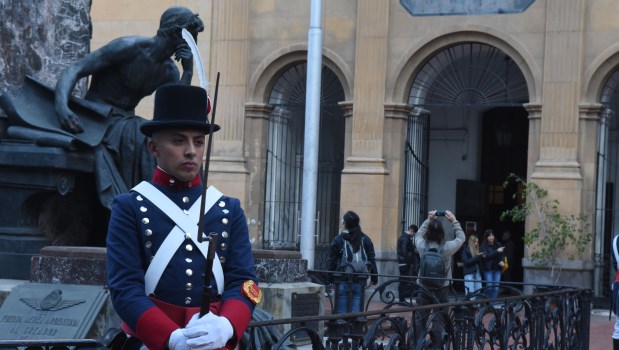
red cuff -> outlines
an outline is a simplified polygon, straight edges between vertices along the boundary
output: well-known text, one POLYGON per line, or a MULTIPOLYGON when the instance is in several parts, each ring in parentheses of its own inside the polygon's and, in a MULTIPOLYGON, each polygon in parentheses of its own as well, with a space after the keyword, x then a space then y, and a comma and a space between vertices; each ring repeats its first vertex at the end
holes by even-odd
POLYGON ((230 342, 225 346, 228 348, 234 349, 240 340, 249 324, 251 320, 251 311, 244 302, 234 299, 224 301, 219 312, 219 315, 227 318, 230 322, 234 330, 234 342, 230 342))
POLYGON ((174 322, 164 313, 158 307, 152 307, 142 314, 142 316, 138 319, 136 327, 136 337, 141 340, 148 349, 162 349, 167 348, 167 343, 171 333, 180 327, 174 322))

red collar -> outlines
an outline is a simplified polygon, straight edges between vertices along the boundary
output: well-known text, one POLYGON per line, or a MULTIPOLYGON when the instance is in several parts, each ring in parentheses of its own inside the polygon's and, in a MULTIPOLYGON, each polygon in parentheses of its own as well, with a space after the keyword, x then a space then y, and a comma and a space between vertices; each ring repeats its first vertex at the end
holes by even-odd
POLYGON ((192 181, 186 182, 181 181, 170 175, 161 169, 162 168, 157 167, 154 174, 152 178, 152 182, 156 184, 164 186, 171 187, 175 189, 187 189, 196 187, 200 185, 201 183, 200 175, 198 174, 192 181))

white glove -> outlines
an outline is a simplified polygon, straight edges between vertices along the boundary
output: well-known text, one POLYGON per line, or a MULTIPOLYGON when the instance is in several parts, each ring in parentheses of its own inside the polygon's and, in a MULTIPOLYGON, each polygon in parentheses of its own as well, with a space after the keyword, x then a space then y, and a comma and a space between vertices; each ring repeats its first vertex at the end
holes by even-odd
POLYGON ((200 317, 198 313, 193 316, 185 328, 183 333, 188 339, 187 344, 191 350, 209 350, 223 348, 233 335, 233 329, 231 323, 227 318, 216 315, 210 312, 202 317, 200 317))
POLYGON ((183 334, 183 329, 177 329, 171 333, 168 343, 168 346, 170 350, 190 350, 190 348, 188 344, 187 343, 188 338, 183 334))

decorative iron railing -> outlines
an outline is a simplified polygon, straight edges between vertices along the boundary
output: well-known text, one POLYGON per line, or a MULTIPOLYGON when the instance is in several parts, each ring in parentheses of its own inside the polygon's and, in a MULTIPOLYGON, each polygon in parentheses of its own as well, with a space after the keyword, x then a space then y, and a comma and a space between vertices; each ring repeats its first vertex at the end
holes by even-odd
MULTIPOLYGON (((377 349, 451 349, 455 350, 474 349, 508 349, 537 350, 546 349, 589 350, 589 329, 592 294, 591 290, 556 286, 534 286, 534 293, 526 295, 521 291, 522 284, 499 284, 500 297, 491 300, 485 295, 491 287, 486 287, 464 296, 452 298, 446 303, 440 303, 433 292, 416 283, 415 279, 404 279, 395 277, 379 285, 368 295, 362 312, 335 314, 328 315, 252 322, 248 331, 251 339, 247 349, 288 349, 293 339, 302 336, 311 344, 306 346, 316 350, 377 349), (277 343, 272 339, 262 342, 254 337, 256 330, 290 324, 300 325, 277 337, 277 343), (412 289, 412 296, 403 301, 399 300, 396 291, 399 283, 404 283, 412 289), (321 321, 325 327, 324 335, 315 327, 307 326, 321 321), (430 300, 430 304, 424 304, 422 300, 430 300)), ((336 282, 332 286, 333 292, 327 293, 332 310, 337 308, 338 290, 336 282)), ((320 272, 324 280, 326 273, 320 272)))
MULTIPOLYGON (((318 350, 431 349, 475 350, 479 349, 532 350, 589 350, 589 332, 592 292, 587 289, 551 286, 534 286, 533 294, 523 294, 521 290, 522 284, 500 284, 500 297, 491 299, 485 296, 489 286, 463 296, 451 297, 448 303, 440 303, 433 292, 416 283, 415 279, 400 278, 396 276, 380 276, 389 279, 369 291, 361 311, 335 314, 330 311, 337 309, 338 292, 337 283, 326 284, 328 301, 325 305, 325 315, 288 318, 284 319, 254 318, 238 347, 243 350, 264 349, 275 350, 297 348, 318 350), (396 292, 399 283, 406 284, 412 292, 412 296, 401 302, 396 292), (306 344, 299 347, 294 340, 303 338, 306 344), (278 329, 286 324, 290 330, 283 334, 278 329), (431 304, 425 304, 422 300, 429 300, 431 304)), ((0 349, 53 350, 63 350, 103 348, 100 341, 91 339, 31 339, 27 340, 0 340, 0 349)), ((315 282, 327 281, 334 277, 323 271, 310 271, 309 275, 315 282)), ((350 282, 346 278, 342 283, 350 282)))

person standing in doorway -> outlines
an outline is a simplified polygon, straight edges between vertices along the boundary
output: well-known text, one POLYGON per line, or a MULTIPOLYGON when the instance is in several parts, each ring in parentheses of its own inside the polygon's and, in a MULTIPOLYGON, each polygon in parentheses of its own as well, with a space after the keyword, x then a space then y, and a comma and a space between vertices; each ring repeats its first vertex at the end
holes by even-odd
POLYGON ((479 250, 479 239, 474 231, 470 236, 466 244, 461 251, 461 261, 463 265, 463 271, 465 288, 465 292, 467 295, 476 291, 482 288, 481 275, 481 269, 483 258, 485 254, 479 250))
POLYGON ((481 252, 485 254, 483 261, 484 280, 486 281, 488 287, 488 297, 493 299, 498 297, 499 287, 499 283, 501 279, 501 269, 504 264, 503 260, 504 258, 503 252, 505 248, 499 244, 496 240, 494 232, 491 228, 484 231, 484 241, 481 247, 481 252))
POLYGON ((504 257, 507 259, 508 265, 507 269, 503 271, 503 273, 501 277, 502 281, 507 282, 512 282, 513 278, 512 270, 515 262, 514 259, 514 243, 511 237, 511 233, 509 230, 505 230, 502 234, 501 241, 502 245, 505 247, 504 252, 504 257))
MULTIPOLYGON (((412 223, 408 228, 408 230, 403 232, 398 241, 397 248, 400 278, 412 282, 411 276, 417 276, 419 256, 413 240, 414 234, 418 231, 418 227, 412 223)), ((399 301, 401 302, 405 302, 406 298, 410 298, 412 293, 412 284, 400 282, 398 287, 399 301)))

